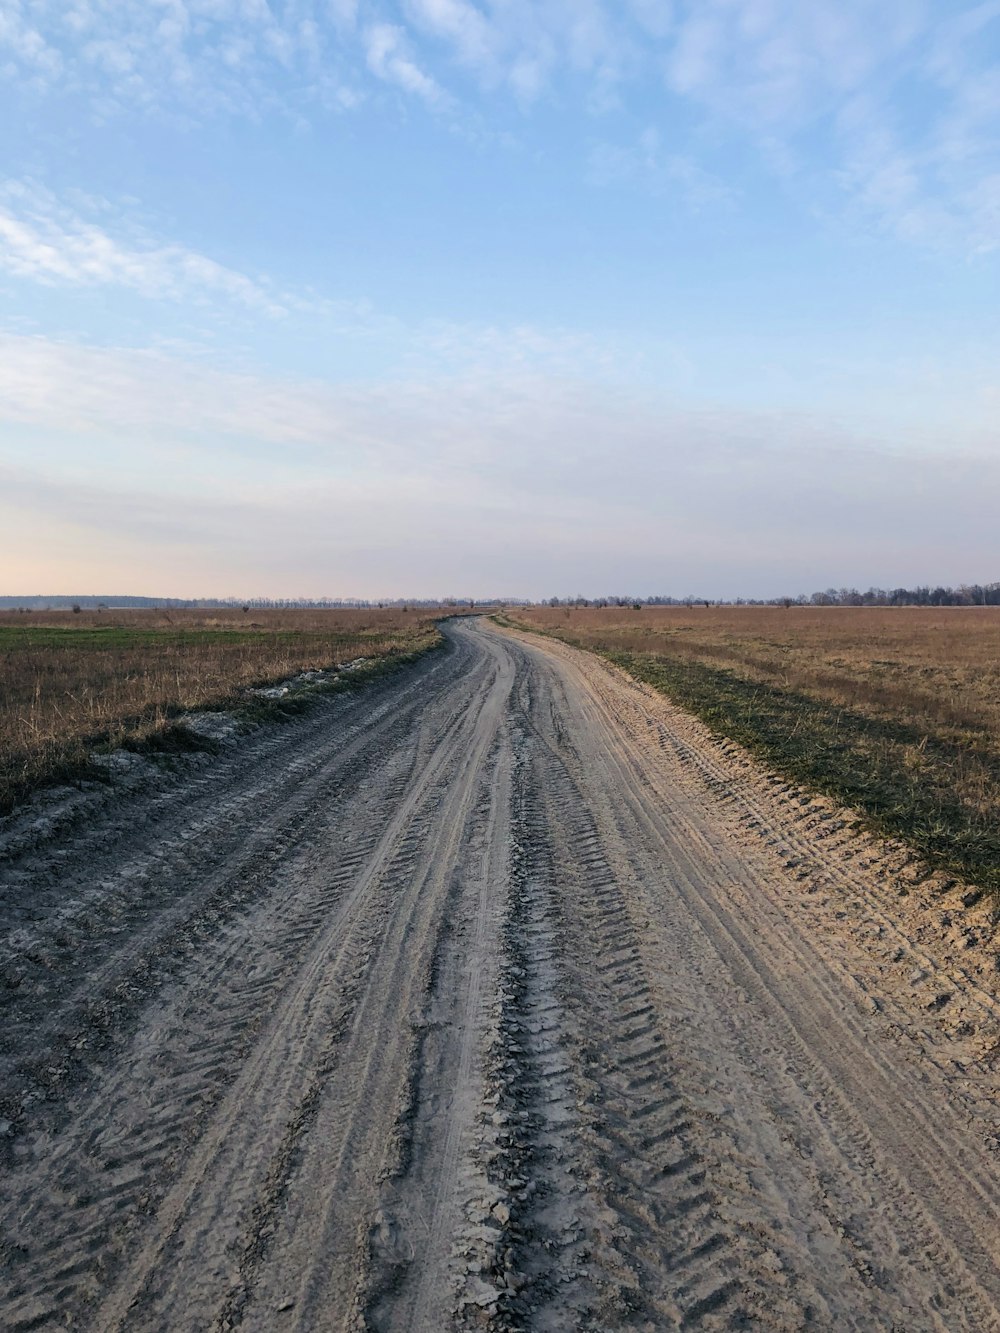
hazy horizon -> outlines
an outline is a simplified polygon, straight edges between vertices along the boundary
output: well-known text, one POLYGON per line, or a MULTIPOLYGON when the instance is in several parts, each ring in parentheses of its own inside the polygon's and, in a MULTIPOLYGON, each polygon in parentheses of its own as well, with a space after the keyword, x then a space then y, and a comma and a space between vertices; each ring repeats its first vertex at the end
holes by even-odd
POLYGON ((233 588, 241 595, 387 597, 386 588, 511 588, 534 600, 572 588, 763 598, 836 586, 960 584, 972 570, 995 574, 1000 355, 996 308, 1000 262, 1000 7, 984 3, 752 0, 537 0, 166 0, 161 4, 0 0, 0 113, 8 127, 0 178, 0 594, 41 586, 233 588))
MULTIPOLYGON (((952 586, 934 580, 907 588, 868 582, 860 587, 844 584, 809 591, 789 588, 756 599, 737 592, 714 594, 709 590, 684 592, 634 590, 554 592, 535 599, 519 593, 489 594, 472 591, 406 593, 388 592, 366 596, 336 592, 313 597, 286 592, 274 596, 252 593, 211 594, 203 592, 157 596, 144 592, 0 593, 0 610, 66 610, 77 604, 84 610, 175 609, 198 606, 206 609, 245 605, 250 609, 277 605, 322 608, 392 606, 411 605, 415 607, 465 606, 570 604, 577 600, 592 605, 640 602, 644 605, 676 605, 709 603, 720 606, 767 605, 798 600, 811 605, 852 605, 846 598, 919 593, 971 596, 971 600, 959 603, 943 602, 939 605, 981 605, 998 606, 993 598, 1000 589, 1000 581, 967 581, 952 586), (833 598, 830 603, 814 599, 833 598)), ((932 602, 900 601, 899 606, 938 605, 932 602)))

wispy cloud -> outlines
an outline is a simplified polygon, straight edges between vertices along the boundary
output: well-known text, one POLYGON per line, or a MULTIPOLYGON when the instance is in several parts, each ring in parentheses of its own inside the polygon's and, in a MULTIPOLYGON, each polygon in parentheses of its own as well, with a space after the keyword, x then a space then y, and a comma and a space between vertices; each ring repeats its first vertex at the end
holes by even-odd
POLYGON ((634 144, 627 146, 611 143, 599 143, 591 152, 589 163, 589 178, 595 185, 608 186, 634 185, 650 194, 675 198, 695 213, 729 211, 737 197, 737 191, 717 175, 707 170, 692 155, 668 150, 663 145, 661 133, 654 127, 648 127, 634 144))
POLYGON ((897 58, 904 55, 924 29, 917 7, 897 0, 817 0, 806 6, 791 0, 745 0, 737 6, 723 0, 687 0, 679 9, 677 25, 667 45, 665 68, 669 84, 677 93, 697 100, 716 114, 738 117, 758 131, 769 125, 782 132, 818 117, 897 58))
POLYGON ((495 67, 501 55, 504 42, 501 29, 473 4, 466 0, 406 0, 405 12, 415 26, 448 43, 459 60, 473 69, 489 71, 495 67))
POLYGON ((1000 7, 993 0, 956 6, 872 0, 819 0, 804 6, 792 0, 747 0, 736 7, 726 0, 691 0, 682 7, 665 55, 667 86, 683 101, 698 104, 717 127, 753 141, 758 151, 807 196, 830 181, 841 189, 849 218, 893 232, 911 243, 981 251, 999 246, 991 180, 997 169, 1000 104, 1000 7))
MULTIPOLYGON (((1 0, 0 55, 9 78, 62 95, 87 97, 99 116, 135 107, 198 115, 218 111, 236 114, 314 116, 364 105, 389 86, 437 113, 493 115, 502 89, 524 107, 545 98, 574 116, 617 106, 658 132, 667 148, 653 165, 624 166, 625 176, 643 170, 651 183, 687 174, 689 194, 705 193, 705 140, 752 147, 760 163, 799 187, 804 208, 819 193, 839 192, 848 216, 918 242, 982 251, 997 246, 996 189, 1000 111, 1000 9, 995 0, 809 0, 627 0, 537 0, 532 4, 479 0, 205 0, 118 0, 114 5, 83 0, 1 0)), ((634 142, 617 151, 635 156, 634 142)))
MULTIPOLYGON (((10 274, 50 285, 123 288, 147 298, 233 302, 270 317, 280 317, 302 302, 300 297, 281 293, 264 280, 253 278, 184 246, 161 242, 142 234, 115 235, 92 217, 86 217, 37 184, 13 181, 0 185, 0 267, 10 274)), ((101 201, 91 201, 91 211, 102 215, 101 201)))
POLYGON ((254 115, 274 109, 294 110, 303 100, 332 107, 352 103, 356 70, 342 56, 342 45, 357 24, 357 0, 164 0, 115 0, 115 4, 82 0, 4 0, 0 8, 0 56, 12 61, 11 76, 19 71, 38 87, 89 97, 100 116, 135 107, 188 114, 212 110, 254 115))
MULTIPOLYGON (((338 387, 310 381, 227 374, 162 355, 6 336, 0 339, 0 466, 5 467, 0 502, 14 517, 28 505, 56 532, 69 523, 94 534, 95 550, 114 544, 118 567, 153 570, 171 552, 201 570, 239 570, 244 588, 285 590, 293 568, 304 591, 376 593, 415 587, 484 589, 501 567, 520 590, 533 594, 586 587, 761 592, 781 591, 792 568, 806 590, 829 582, 969 577, 994 558, 994 496, 1000 480, 996 455, 972 430, 952 431, 947 447, 895 454, 873 444, 871 433, 820 414, 682 407, 668 397, 516 365, 439 379, 338 387)), ((6 566, 22 557, 0 521, 0 557, 6 566)))
MULTIPOLYGON (((440 456, 463 460, 484 419, 504 420, 504 407, 531 398, 564 398, 566 385, 595 380, 614 381, 614 353, 579 335, 522 328, 476 328, 437 322, 409 331, 410 356, 400 375, 385 383, 334 385, 318 380, 226 371, 159 350, 100 347, 43 337, 0 333, 0 418, 54 432, 89 431, 111 438, 198 439, 251 442, 310 452, 328 447, 364 453, 376 439, 379 458, 394 465, 411 450, 413 434, 426 430, 440 456)), ((535 406, 544 417, 548 411, 539 401, 535 406)))
POLYGON ((439 85, 418 66, 411 53, 404 29, 395 24, 379 23, 368 28, 365 35, 365 48, 368 68, 378 79, 396 86, 408 93, 414 94, 432 104, 441 104, 446 97, 439 85))
POLYGON ((43 84, 58 77, 63 69, 63 61, 57 49, 49 44, 42 32, 31 23, 26 16, 21 0, 6 0, 0 8, 0 53, 6 53, 29 77, 43 84))

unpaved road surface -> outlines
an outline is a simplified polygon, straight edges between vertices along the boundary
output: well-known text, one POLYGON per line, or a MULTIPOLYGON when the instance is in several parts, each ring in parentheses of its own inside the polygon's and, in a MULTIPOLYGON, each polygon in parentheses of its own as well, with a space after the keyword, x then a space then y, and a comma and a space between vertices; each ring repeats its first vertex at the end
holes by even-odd
POLYGON ((297 724, 258 732, 186 777, 96 806, 87 818, 6 854, 2 869, 2 1163, 0 1324, 4 1329, 213 1330, 671 1329, 1000 1330, 995 988, 987 913, 909 871, 901 854, 858 839, 823 802, 805 802, 645 689, 570 648, 467 621, 448 629, 450 647, 387 685, 323 704, 297 724))

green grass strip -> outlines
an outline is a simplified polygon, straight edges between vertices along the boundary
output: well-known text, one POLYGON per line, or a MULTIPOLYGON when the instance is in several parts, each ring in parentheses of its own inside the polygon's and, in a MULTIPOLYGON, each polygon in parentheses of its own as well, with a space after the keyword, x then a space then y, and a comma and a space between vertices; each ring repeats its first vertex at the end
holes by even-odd
POLYGON ((604 656, 705 722, 712 731, 738 742, 779 773, 858 809, 875 831, 907 841, 931 865, 1000 893, 1000 828, 992 817, 954 795, 955 769, 973 763, 989 770, 991 778, 1000 784, 1000 760, 962 743, 926 734, 903 722, 877 719, 739 676, 728 670, 646 654, 604 651, 604 656))
POLYGON ((593 651, 651 686, 705 723, 713 733, 737 742, 781 776, 855 808, 872 831, 907 842, 928 865, 988 890, 1000 901, 1000 828, 994 800, 986 808, 976 806, 957 795, 956 774, 976 773, 990 793, 1000 791, 1000 756, 974 735, 964 741, 925 732, 905 721, 875 718, 798 693, 748 679, 737 672, 685 659, 599 647, 497 616, 498 621, 593 651))

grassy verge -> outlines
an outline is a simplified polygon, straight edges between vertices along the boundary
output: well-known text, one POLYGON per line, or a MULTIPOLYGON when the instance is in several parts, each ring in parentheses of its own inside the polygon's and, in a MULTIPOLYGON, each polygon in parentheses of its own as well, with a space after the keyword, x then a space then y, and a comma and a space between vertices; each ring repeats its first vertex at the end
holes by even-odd
POLYGON ((45 624, 0 618, 0 812, 7 812, 41 786, 103 775, 89 756, 121 748, 147 754, 171 754, 216 748, 210 737, 201 737, 180 723, 184 715, 200 711, 227 711, 248 724, 286 720, 304 711, 317 694, 357 690, 443 644, 432 614, 395 611, 320 612, 266 612, 255 622, 210 615, 165 618, 162 614, 131 613, 117 617, 54 616, 45 624), (254 692, 309 671, 320 671, 363 658, 365 663, 330 680, 306 685, 278 698, 266 698, 254 692))
POLYGON ((799 690, 783 688, 739 670, 667 652, 643 652, 581 642, 579 636, 561 629, 544 629, 519 619, 515 625, 589 648, 655 688, 706 723, 714 733, 736 741, 765 762, 772 770, 856 809, 871 829, 907 842, 928 864, 1000 895, 1000 752, 988 730, 927 727, 925 718, 883 715, 853 708, 799 690))

